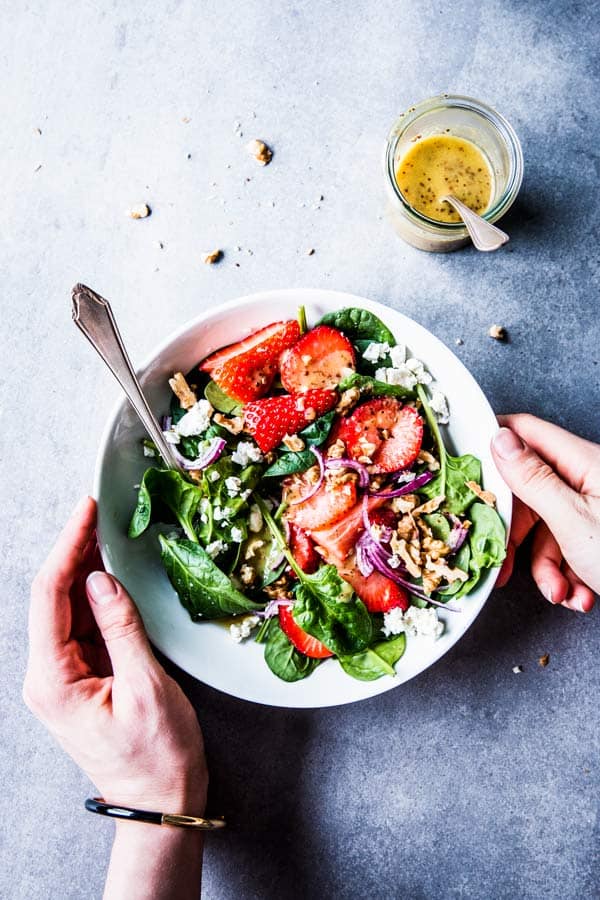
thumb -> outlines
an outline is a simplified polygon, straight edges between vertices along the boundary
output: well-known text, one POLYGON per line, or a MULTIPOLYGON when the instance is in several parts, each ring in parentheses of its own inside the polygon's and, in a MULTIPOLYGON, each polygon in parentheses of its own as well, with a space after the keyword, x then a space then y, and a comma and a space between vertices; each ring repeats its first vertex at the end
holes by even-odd
POLYGON ((150 647, 143 623, 134 602, 119 581, 104 571, 94 571, 87 577, 86 590, 94 616, 107 648, 114 674, 156 663, 150 647))
POLYGON ((492 440, 492 451, 497 468, 505 481, 515 495, 544 520, 558 541, 572 535, 574 520, 577 516, 577 506, 578 495, 556 474, 552 468, 511 429, 502 426, 492 440))

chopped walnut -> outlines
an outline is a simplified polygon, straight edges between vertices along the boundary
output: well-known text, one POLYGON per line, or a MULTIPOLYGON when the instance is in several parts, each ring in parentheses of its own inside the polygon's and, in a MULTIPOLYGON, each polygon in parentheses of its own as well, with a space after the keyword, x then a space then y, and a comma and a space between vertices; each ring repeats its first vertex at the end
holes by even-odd
POLYGON ((224 428, 232 434, 235 435, 239 434, 243 428, 243 417, 233 417, 229 418, 220 413, 215 413, 213 417, 214 422, 224 428))
POLYGON ((197 401, 195 393, 193 392, 184 376, 182 372, 176 372, 169 381, 169 385, 179 401, 181 408, 188 410, 195 405, 197 401))
POLYGON ((128 210, 127 215, 133 219, 140 219, 145 218, 151 215, 151 211, 150 207, 146 204, 137 204, 128 210))
POLYGON ((220 249, 216 249, 204 255, 204 263, 211 265, 217 263, 222 259, 223 255, 223 251, 220 249))
POLYGON ((246 148, 249 154, 253 156, 258 163, 264 166, 269 164, 272 158, 273 154, 272 150, 267 146, 265 142, 259 139, 254 139, 247 144, 246 148))
POLYGON ((187 474, 195 481, 200 482, 202 478, 203 474, 203 470, 195 469, 191 469, 193 470, 189 470, 187 474))
POLYGON ((244 585, 250 585, 254 580, 256 576, 256 573, 253 567, 243 564, 240 569, 240 579, 244 585))
POLYGON ((282 438, 282 443, 291 451, 299 452, 305 449, 305 442, 297 435, 286 435, 282 438))
POLYGON ((546 653, 538 659, 538 664, 542 667, 546 667, 549 663, 550 657, 548 653, 546 653))
POLYGON ((390 545, 394 555, 399 556, 404 563, 409 574, 416 578, 421 577, 422 572, 421 567, 413 557, 415 552, 411 553, 411 548, 414 552, 414 548, 407 544, 406 540, 392 537, 390 545))
POLYGON ((393 498, 390 505, 393 511, 399 513, 403 514, 412 512, 417 505, 418 501, 417 496, 412 494, 408 494, 403 496, 393 498))
POLYGON ((342 392, 340 399, 335 409, 340 415, 344 415, 352 409, 360 399, 360 390, 356 386, 342 392))
POLYGON ((447 563, 433 560, 430 556, 426 556, 425 563, 426 572, 431 572, 441 579, 445 579, 450 583, 458 580, 464 582, 468 580, 468 574, 459 568, 447 566, 447 563))
POLYGON ((343 457, 346 451, 346 448, 344 443, 341 439, 337 439, 328 449, 326 454, 328 458, 335 459, 339 459, 343 457))
POLYGON ((339 486, 356 480, 357 475, 353 472, 345 471, 342 467, 341 469, 327 470, 325 476, 325 490, 329 492, 335 492, 339 486))
POLYGON ((246 547, 244 555, 244 559, 253 559, 257 550, 264 546, 264 541, 259 539, 256 539, 249 541, 246 547))
POLYGON ((293 595, 291 591, 291 581, 288 575, 284 574, 276 580, 262 589, 265 594, 271 599, 293 599, 293 595))
POLYGON ((415 515, 421 515, 431 513, 438 509, 438 508, 444 500, 445 498, 442 494, 429 500, 420 506, 414 509, 413 511, 415 515))
POLYGON ((422 547, 429 555, 431 559, 435 561, 450 554, 452 549, 446 545, 443 541, 434 538, 426 534, 422 541, 422 547))
POLYGON ((426 464, 428 470, 433 472, 439 470, 440 466, 438 461, 430 452, 425 450, 420 450, 418 457, 418 461, 426 464))
POLYGON ((474 493, 487 505, 491 507, 495 507, 496 501, 496 497, 492 492, 484 490, 480 485, 473 481, 464 482, 468 488, 474 493))
POLYGON ((442 580, 440 576, 428 572, 424 572, 422 576, 422 583, 424 591, 428 594, 430 594, 438 588, 442 580))
POLYGON ((489 328, 488 335, 492 338, 499 341, 503 341, 507 339, 507 334, 506 329, 502 326, 498 324, 494 324, 489 328))

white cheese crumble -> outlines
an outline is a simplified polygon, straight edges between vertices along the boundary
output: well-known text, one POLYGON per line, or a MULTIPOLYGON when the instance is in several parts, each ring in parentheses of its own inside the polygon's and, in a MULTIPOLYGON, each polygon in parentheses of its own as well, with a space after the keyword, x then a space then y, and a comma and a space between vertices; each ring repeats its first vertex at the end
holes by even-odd
POLYGON ((206 431, 210 424, 210 418, 213 412, 211 404, 205 399, 201 399, 185 413, 179 421, 174 427, 175 432, 179 435, 188 437, 198 435, 206 431))
POLYGON ((436 419, 439 424, 447 424, 449 421, 449 412, 447 400, 444 394, 439 389, 433 388, 431 394, 429 404, 431 409, 434 414, 436 419))
POLYGON ((258 625, 260 620, 258 616, 252 615, 242 619, 239 625, 234 623, 230 625, 229 632, 231 638, 234 642, 239 644, 245 639, 249 637, 253 629, 258 625))
POLYGON ((222 521, 227 519, 233 511, 228 508, 223 508, 217 505, 213 510, 213 517, 216 522, 222 521))
POLYGON ((234 476, 230 476, 225 479, 225 483, 228 493, 230 497, 235 497, 240 493, 241 487, 241 478, 234 476))
POLYGON ((143 447, 143 454, 145 457, 149 457, 153 458, 156 457, 156 453, 154 449, 144 444, 143 447))
POLYGON ((214 469, 208 473, 208 478, 211 482, 215 482, 219 480, 221 476, 218 470, 214 469))
POLYGON ((240 497, 243 501, 246 501, 250 496, 252 492, 250 489, 245 489, 245 490, 241 492, 240 497))
POLYGON ((375 375, 376 380, 410 389, 414 388, 417 382, 414 373, 409 370, 405 365, 399 367, 381 368, 376 370, 375 375))
POLYGON ((163 435, 167 443, 174 445, 178 444, 180 440, 179 436, 175 431, 170 430, 168 431, 163 431, 163 435))
POLYGON ((232 455, 232 461, 243 467, 247 466, 250 462, 261 462, 263 458, 262 454, 259 448, 250 442, 240 442, 232 455))
POLYGON ((406 346, 402 344, 398 344, 390 349, 389 356, 393 367, 398 368, 402 366, 406 361, 406 346))
POLYGON ((254 533, 260 532, 263 525, 263 519, 261 511, 257 504, 252 504, 249 515, 248 524, 249 530, 254 533))
POLYGON ((225 542, 219 539, 210 543, 205 547, 206 551, 213 559, 226 548, 225 542))
POLYGON ((362 355, 364 359, 372 363, 376 363, 387 356, 390 351, 390 345, 386 342, 381 343, 375 342, 370 342, 363 352, 362 355))
POLYGON ((444 623, 439 620, 436 609, 432 608, 420 608, 412 606, 404 614, 399 606, 384 614, 384 625, 382 630, 387 637, 405 632, 411 636, 429 637, 435 640, 444 632, 444 623))
POLYGON ((243 539, 243 532, 239 527, 235 526, 231 530, 231 536, 232 540, 236 543, 241 543, 243 539))
POLYGON ((417 383, 428 384, 432 383, 432 377, 426 370, 423 363, 419 360, 412 357, 405 361, 406 348, 402 347, 400 349, 391 347, 390 356, 393 362, 393 366, 389 368, 381 368, 376 370, 375 377, 376 379, 387 383, 404 387, 408 389, 413 389, 417 383), (398 350, 398 352, 392 358, 392 352, 398 350))

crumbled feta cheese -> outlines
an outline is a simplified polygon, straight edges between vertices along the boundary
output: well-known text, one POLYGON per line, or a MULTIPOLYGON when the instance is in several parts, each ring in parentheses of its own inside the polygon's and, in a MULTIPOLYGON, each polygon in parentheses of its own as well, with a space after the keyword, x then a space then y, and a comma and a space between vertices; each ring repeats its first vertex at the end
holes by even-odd
POLYGON ((156 453, 154 449, 154 448, 148 446, 148 445, 144 444, 143 447, 143 455, 146 457, 152 457, 150 458, 156 457, 156 453))
POLYGON ((174 426, 174 430, 181 436, 196 436, 206 431, 210 424, 210 418, 213 412, 211 404, 205 399, 201 399, 182 416, 178 423, 174 426))
POLYGON ((213 559, 226 548, 225 542, 219 539, 210 543, 205 547, 206 551, 213 559))
POLYGON ((163 431, 163 435, 167 443, 175 445, 179 443, 180 439, 178 434, 171 430, 167 431, 163 431))
POLYGON ((396 482, 400 484, 412 482, 416 478, 416 474, 412 471, 408 471, 401 474, 396 477, 396 482))
POLYGON ((381 368, 376 370, 375 377, 378 380, 389 384, 402 386, 410 390, 414 388, 417 382, 415 375, 404 364, 400 367, 381 368))
POLYGON ((245 639, 249 637, 253 629, 258 625, 260 620, 258 616, 252 615, 242 619, 239 625, 234 623, 230 625, 229 631, 231 639, 236 643, 240 643, 245 639))
POLYGON ((406 358, 406 345, 398 344, 390 349, 389 356, 393 367, 398 368, 405 364, 406 358))
POLYGON ((252 492, 250 489, 245 489, 245 490, 241 492, 240 497, 243 501, 246 501, 250 496, 252 492))
POLYGON ((405 365, 415 376, 418 383, 427 384, 432 382, 432 377, 426 370, 422 361, 415 358, 411 358, 406 361, 405 365))
POLYGON ((374 342, 370 342, 362 353, 363 358, 369 362, 376 363, 387 356, 390 351, 390 345, 386 342, 380 343, 374 342))
POLYGON ((250 585, 254 580, 256 574, 254 569, 250 566, 245 564, 240 567, 240 577, 242 584, 246 585, 250 585))
POLYGON ((394 569, 399 567, 401 563, 401 561, 400 557, 396 555, 391 555, 387 560, 388 565, 392 568, 394 568, 394 569))
POLYGON ((429 403, 430 407, 433 412, 438 423, 443 424, 447 424, 449 421, 449 412, 447 400, 444 394, 440 391, 436 389, 433 389, 429 403))
POLYGON ((207 524, 209 520, 207 515, 204 513, 203 512, 200 516, 200 520, 202 524, 207 524))
POLYGON ((218 522, 224 520, 228 518, 232 511, 227 508, 223 508, 217 505, 213 510, 213 516, 214 520, 218 522))
POLYGON ((261 511, 257 504, 252 504, 250 511, 248 522, 249 530, 254 533, 260 532, 263 525, 263 519, 261 511))
POLYGON ((432 608, 420 608, 412 606, 404 614, 399 606, 384 614, 384 625, 382 630, 387 637, 405 632, 411 636, 429 637, 434 640, 440 637, 444 629, 444 623, 439 620, 436 609, 432 608))
POLYGON ((239 527, 235 526, 231 530, 231 536, 232 540, 236 543, 241 543, 243 539, 243 532, 239 527))
POLYGON ((221 476, 220 475, 219 471, 215 469, 212 469, 208 474, 208 478, 211 482, 215 482, 219 480, 221 476))
POLYGON ((241 486, 241 481, 239 477, 234 476, 230 476, 225 479, 225 483, 229 496, 233 497, 237 496, 240 492, 241 486))
POLYGON ((240 442, 232 455, 232 461, 243 467, 247 466, 250 462, 261 462, 263 458, 262 454, 259 448, 250 442, 240 442))

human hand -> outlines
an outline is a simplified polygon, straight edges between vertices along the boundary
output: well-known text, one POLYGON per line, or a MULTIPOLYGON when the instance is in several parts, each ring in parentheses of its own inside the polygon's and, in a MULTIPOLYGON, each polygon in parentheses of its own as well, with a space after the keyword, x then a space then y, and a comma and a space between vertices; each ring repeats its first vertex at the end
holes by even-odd
POLYGON ((33 583, 29 619, 30 653, 23 693, 26 703, 97 787, 101 795, 110 802, 174 813, 203 815, 206 799, 207 776, 201 732, 192 706, 174 680, 168 676, 153 655, 139 613, 128 594, 116 579, 104 572, 94 571, 84 580, 94 566, 96 502, 88 497, 81 500, 33 583))
POLYGON ((553 604, 560 604, 575 611, 590 612, 595 602, 594 592, 600 592, 600 446, 576 436, 557 426, 526 413, 498 417, 501 428, 492 442, 492 451, 498 470, 514 494, 513 517, 507 556, 498 580, 498 586, 504 586, 512 572, 515 552, 532 528, 536 528, 532 547, 531 568, 533 577, 542 594, 553 604))

